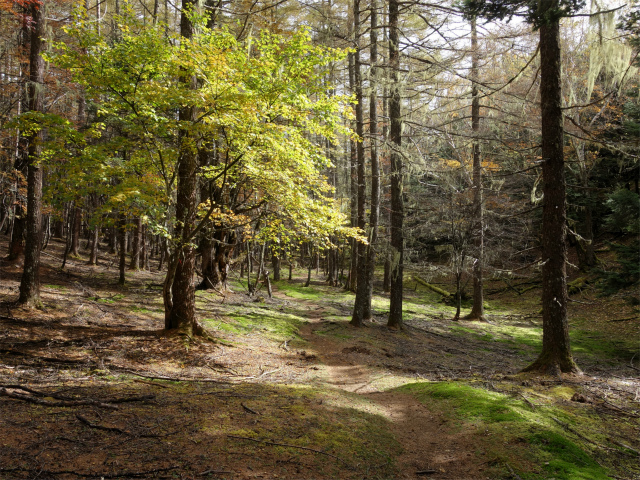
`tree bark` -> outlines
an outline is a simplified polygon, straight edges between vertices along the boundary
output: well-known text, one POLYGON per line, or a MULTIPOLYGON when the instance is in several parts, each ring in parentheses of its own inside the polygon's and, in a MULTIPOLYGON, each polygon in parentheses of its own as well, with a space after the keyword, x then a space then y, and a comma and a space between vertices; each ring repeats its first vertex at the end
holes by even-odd
MULTIPOLYGON (((356 142, 351 138, 349 142, 350 150, 349 166, 350 182, 350 213, 351 227, 357 227, 357 214, 358 204, 357 189, 358 185, 357 180, 357 149, 356 142)), ((358 265, 357 242, 355 239, 350 239, 351 254, 349 274, 345 289, 355 292, 357 283, 357 269, 358 265)), ((350 90, 352 94, 356 92, 355 69, 355 58, 354 53, 350 52, 348 56, 349 84, 350 90)), ((349 37, 352 33, 353 23, 348 21, 349 37)), ((356 125, 352 125, 355 131, 356 125)))
POLYGON ((120 213, 118 221, 118 233, 119 255, 119 285, 124 285, 126 280, 125 274, 126 266, 126 218, 124 214, 120 213))
POLYGON ((95 225, 94 229, 92 233, 90 258, 88 264, 91 265, 96 265, 97 263, 98 251, 99 243, 100 229, 100 225, 95 225))
POLYGON ((391 216, 390 223, 391 237, 391 276, 390 309, 387 327, 394 329, 403 329, 402 311, 404 242, 403 231, 404 216, 403 199, 403 162, 401 153, 402 137, 402 121, 399 71, 400 67, 399 36, 399 4, 398 0, 389 0, 389 60, 391 76, 389 110, 390 121, 391 163, 391 216))
POLYGON ((80 252, 78 250, 80 241, 79 243, 80 232, 82 224, 82 210, 79 206, 75 206, 73 216, 72 230, 71 239, 70 254, 73 256, 78 257, 80 252))
MULTIPOLYGON (((39 273, 41 241, 42 209, 42 169, 39 163, 42 149, 43 133, 41 130, 29 137, 29 145, 28 149, 29 157, 27 185, 27 220, 24 268, 20 286, 19 304, 39 304, 39 292, 40 288, 39 273)), ((32 2, 30 9, 33 23, 31 37, 30 54, 29 111, 41 112, 44 110, 44 61, 42 54, 44 46, 45 24, 43 5, 37 2, 32 2)))
POLYGON ((369 226, 370 230, 367 254, 366 301, 363 316, 365 320, 372 319, 371 305, 372 301, 376 254, 378 241, 378 231, 380 211, 380 168, 378 154, 378 125, 377 102, 378 98, 377 91, 378 33, 378 13, 377 0, 371 0, 370 5, 371 9, 370 18, 370 60, 371 64, 370 85, 371 90, 369 100, 370 115, 369 120, 370 148, 371 176, 371 197, 369 226))
POLYGON ((132 233, 132 245, 131 258, 129 268, 131 270, 140 270, 140 257, 142 248, 142 233, 143 229, 142 222, 142 217, 138 216, 135 220, 135 225, 134 230, 132 233))
POLYGON ((524 370, 554 374, 579 371, 571 355, 568 327, 567 308, 568 298, 566 278, 567 247, 566 242, 566 217, 565 178, 563 148, 563 115, 561 107, 561 56, 559 32, 560 24, 554 12, 558 9, 558 0, 543 0, 542 7, 543 15, 551 13, 550 18, 542 23, 540 31, 541 78, 540 85, 542 136, 542 172, 544 184, 544 198, 542 228, 542 301, 543 333, 542 352, 536 361, 524 370))
POLYGON ((478 84, 479 80, 479 73, 478 69, 479 59, 476 20, 475 16, 471 21, 471 38, 472 60, 471 72, 472 90, 472 106, 471 110, 473 142, 472 146, 473 166, 473 190, 474 196, 473 201, 474 221, 475 253, 473 261, 473 301, 472 310, 466 318, 470 320, 480 320, 483 316, 483 275, 484 253, 484 230, 483 207, 483 188, 482 169, 480 153, 480 145, 478 137, 480 122, 480 104, 478 84))
MULTIPOLYGON (((356 145, 357 175, 357 227, 364 231, 366 227, 366 209, 365 201, 366 191, 364 137, 363 100, 360 42, 360 0, 353 0, 354 38, 355 48, 354 57, 354 82, 356 97, 356 133, 359 137, 356 145)), ((356 242, 357 268, 356 294, 351 322, 355 326, 363 326, 365 309, 367 300, 366 295, 367 267, 366 245, 360 242, 356 242)))
MULTIPOLYGON (((163 291, 165 311, 165 326, 167 330, 177 329, 188 338, 203 333, 202 328, 197 322, 195 310, 195 291, 193 281, 195 270, 195 253, 192 243, 192 233, 195 227, 197 200, 197 179, 198 155, 196 142, 188 128, 182 127, 179 133, 179 152, 177 169, 178 175, 177 185, 175 237, 177 240, 171 257, 163 291)), ((198 6, 195 0, 183 0, 180 27, 180 35, 187 40, 193 36, 194 30, 189 14, 198 6)), ((179 120, 183 125, 195 122, 197 112, 194 106, 183 106, 179 113, 179 120)), ((198 89, 197 79, 193 76, 182 79, 190 89, 198 89)))

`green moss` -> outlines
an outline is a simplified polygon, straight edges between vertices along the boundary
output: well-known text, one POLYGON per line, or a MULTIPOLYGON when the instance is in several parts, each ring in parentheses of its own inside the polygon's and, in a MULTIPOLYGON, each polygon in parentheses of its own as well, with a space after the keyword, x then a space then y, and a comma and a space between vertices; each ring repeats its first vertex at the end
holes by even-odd
POLYGON ((427 398, 439 399, 447 404, 455 413, 458 418, 473 419, 480 419, 486 423, 509 422, 517 422, 523 419, 516 406, 517 402, 509 397, 498 393, 472 387, 467 385, 454 382, 438 383, 414 383, 403 386, 399 389, 412 394, 425 404, 427 398))
POLYGON ((585 479, 606 479, 611 478, 603 468, 583 450, 577 445, 560 434, 555 432, 546 430, 532 434, 527 439, 530 445, 537 450, 537 456, 545 472, 541 478, 551 478, 572 480, 585 479))
MULTIPOLYGON (((457 382, 438 382, 434 383, 415 383, 402 386, 399 390, 412 395, 435 410, 439 410, 455 424, 464 429, 475 427, 485 435, 479 440, 494 466, 493 477, 502 477, 506 472, 502 471, 508 463, 522 479, 592 480, 609 478, 607 470, 596 462, 587 450, 571 438, 552 418, 560 418, 562 422, 574 425, 578 422, 585 431, 592 431, 595 427, 593 420, 584 415, 581 417, 558 408, 550 407, 533 411, 522 401, 515 397, 457 382)), ((566 398, 568 390, 550 391, 566 398)))
POLYGON ((305 320, 302 317, 279 311, 256 307, 257 308, 244 308, 228 314, 228 316, 222 319, 205 319, 211 328, 242 334, 246 334, 254 332, 259 332, 269 338, 280 341, 292 338, 298 336, 298 332, 300 327, 305 320))

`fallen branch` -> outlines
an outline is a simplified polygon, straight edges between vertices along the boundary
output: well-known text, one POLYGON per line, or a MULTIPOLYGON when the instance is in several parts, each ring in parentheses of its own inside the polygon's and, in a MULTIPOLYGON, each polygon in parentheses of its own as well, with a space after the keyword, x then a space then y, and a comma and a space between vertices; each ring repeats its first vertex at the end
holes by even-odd
POLYGON ((232 435, 227 435, 228 438, 247 440, 252 441, 258 443, 263 443, 268 445, 279 446, 304 450, 328 456, 337 460, 352 468, 350 464, 340 457, 323 451, 314 449, 307 447, 288 444, 273 442, 247 437, 232 435))
POLYGON ((532 410, 535 410, 536 405, 532 403, 524 394, 520 393, 519 395, 523 398, 526 403, 530 406, 532 410))
MULTIPOLYGON (((22 390, 38 397, 48 397, 63 401, 78 401, 77 398, 61 395, 57 393, 51 393, 43 392, 24 386, 12 384, 0 384, 0 387, 15 390, 22 390)), ((144 395, 142 396, 128 397, 109 399, 104 399, 101 403, 109 404, 134 402, 151 400, 155 399, 155 395, 144 395)), ((95 400, 89 399, 88 401, 96 402, 95 400)))
POLYGON ((623 448, 635 453, 639 458, 640 456, 640 451, 637 450, 631 447, 612 438, 608 437, 607 440, 616 445, 623 448))
POLYGON ((211 474, 229 474, 233 473, 232 471, 218 470, 206 470, 196 475, 199 476, 205 476, 211 474))
POLYGON ((255 415, 259 415, 259 413, 253 410, 242 403, 241 404, 241 405, 246 412, 247 410, 247 412, 255 415))
POLYGON ((608 321, 609 323, 614 322, 621 322, 633 320, 639 320, 639 318, 636 314, 636 316, 627 317, 618 319, 610 320, 608 321))
POLYGON ((126 369, 122 369, 113 367, 109 367, 114 370, 138 376, 143 378, 159 380, 171 381, 180 382, 192 382, 215 383, 229 383, 222 380, 215 379, 209 378, 197 378, 177 377, 173 377, 157 375, 150 375, 141 373, 126 369))
POLYGON ((81 415, 77 414, 75 415, 78 420, 91 428, 93 428, 105 431, 114 432, 130 436, 135 436, 129 432, 116 427, 109 427, 93 423, 86 418, 81 415))
POLYGON ((14 472, 19 471, 28 472, 37 471, 37 476, 43 475, 74 475, 78 477, 85 477, 89 478, 98 477, 103 479, 112 478, 141 477, 146 477, 151 474, 169 471, 180 468, 178 465, 169 467, 137 472, 104 473, 84 473, 71 470, 63 470, 57 471, 37 469, 19 468, 0 468, 0 472, 14 472))
POLYGON ((0 390, 0 396, 5 396, 35 404, 50 407, 69 407, 87 405, 97 406, 97 407, 114 410, 118 410, 117 406, 90 399, 78 400, 66 400, 54 402, 36 397, 32 395, 26 395, 10 391, 3 387, 0 390))

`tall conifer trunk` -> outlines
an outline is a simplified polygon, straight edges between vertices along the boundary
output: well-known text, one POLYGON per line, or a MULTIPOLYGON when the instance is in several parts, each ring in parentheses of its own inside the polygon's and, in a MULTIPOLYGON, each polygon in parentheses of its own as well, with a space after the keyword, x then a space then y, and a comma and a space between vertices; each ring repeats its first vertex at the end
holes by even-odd
POLYGON ((484 252, 484 230, 483 207, 483 191, 482 170, 480 152, 480 145, 478 137, 480 122, 480 104, 478 84, 479 78, 478 66, 479 58, 476 22, 475 16, 471 21, 471 39, 472 61, 471 71, 472 91, 472 106, 471 110, 473 141, 472 147, 473 165, 473 190, 474 196, 473 200, 475 253, 473 261, 473 301, 472 310, 466 318, 472 320, 481 319, 483 315, 483 274, 484 252))
MULTIPOLYGON (((19 304, 33 304, 39 302, 39 271, 41 244, 42 206, 42 169, 39 163, 42 149, 43 132, 39 131, 29 138, 28 154, 27 201, 27 214, 25 254, 24 267, 20 287, 19 304)), ((33 1, 30 7, 30 12, 33 23, 32 27, 30 48, 29 105, 29 111, 41 112, 44 110, 44 61, 42 57, 45 29, 44 4, 33 1)))
MULTIPOLYGON (((354 58, 354 78, 356 98, 356 130, 359 140, 356 145, 357 161, 357 226, 364 231, 366 227, 366 218, 365 201, 366 191, 364 137, 363 101, 360 42, 360 0, 354 0, 353 5, 355 49, 354 58)), ((358 241, 356 245, 357 257, 357 276, 356 295, 351 324, 357 326, 363 325, 366 296, 367 267, 366 245, 358 241)))
POLYGON ((401 152, 402 138, 401 98, 400 93, 400 71, 399 30, 399 0, 389 0, 389 61, 391 74, 390 91, 391 97, 389 103, 391 154, 391 213, 390 218, 391 242, 391 276, 390 309, 387 327, 394 329, 402 329, 403 262, 404 248, 403 226, 404 220, 403 195, 403 164, 401 152))
POLYGON ((542 167, 544 200, 542 226, 542 285, 543 333, 542 352, 536 361, 524 370, 556 374, 563 372, 575 372, 579 371, 572 358, 569 339, 567 311, 568 298, 566 276, 567 249, 566 240, 566 217, 565 178, 563 148, 563 115, 561 105, 561 56, 559 32, 560 26, 557 16, 558 0, 543 0, 541 4, 541 17, 543 21, 540 28, 541 75, 540 88, 542 132, 542 167))

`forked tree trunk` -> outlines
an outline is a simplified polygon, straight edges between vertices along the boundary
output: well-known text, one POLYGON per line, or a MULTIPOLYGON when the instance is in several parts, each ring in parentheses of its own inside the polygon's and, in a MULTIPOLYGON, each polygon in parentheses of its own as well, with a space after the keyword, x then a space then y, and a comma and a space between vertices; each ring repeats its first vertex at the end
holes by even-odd
POLYGON ((389 0, 389 61, 391 74, 390 91, 391 97, 389 103, 391 153, 391 219, 390 223, 391 235, 391 276, 390 309, 387 327, 394 329, 403 329, 402 313, 404 240, 403 233, 404 214, 403 203, 403 165, 402 156, 400 151, 402 143, 402 128, 400 82, 399 72, 400 68, 399 35, 399 4, 398 0, 389 0))
MULTIPOLYGON (((19 304, 39 304, 39 292, 40 288, 39 275, 41 240, 42 210, 42 169, 39 163, 42 149, 43 134, 41 130, 30 137, 28 150, 29 151, 27 205, 27 229, 24 266, 20 287, 19 304)), ((30 111, 42 112, 44 108, 44 60, 42 56, 45 28, 44 5, 37 2, 31 2, 30 13, 33 21, 30 50, 29 107, 30 111)))
MULTIPOLYGON (((544 198, 542 228, 542 299, 543 333, 542 352, 536 361, 524 370, 555 374, 579 371, 571 355, 568 327, 567 308, 568 298, 566 276, 567 247, 566 242, 566 219, 565 178, 563 148, 563 114, 561 106, 561 56, 559 32, 560 21, 556 18, 543 22, 540 28, 541 79, 540 86, 542 132, 542 172, 544 184, 544 198)), ((555 11, 558 7, 558 0, 543 0, 542 7, 544 12, 555 11)))

